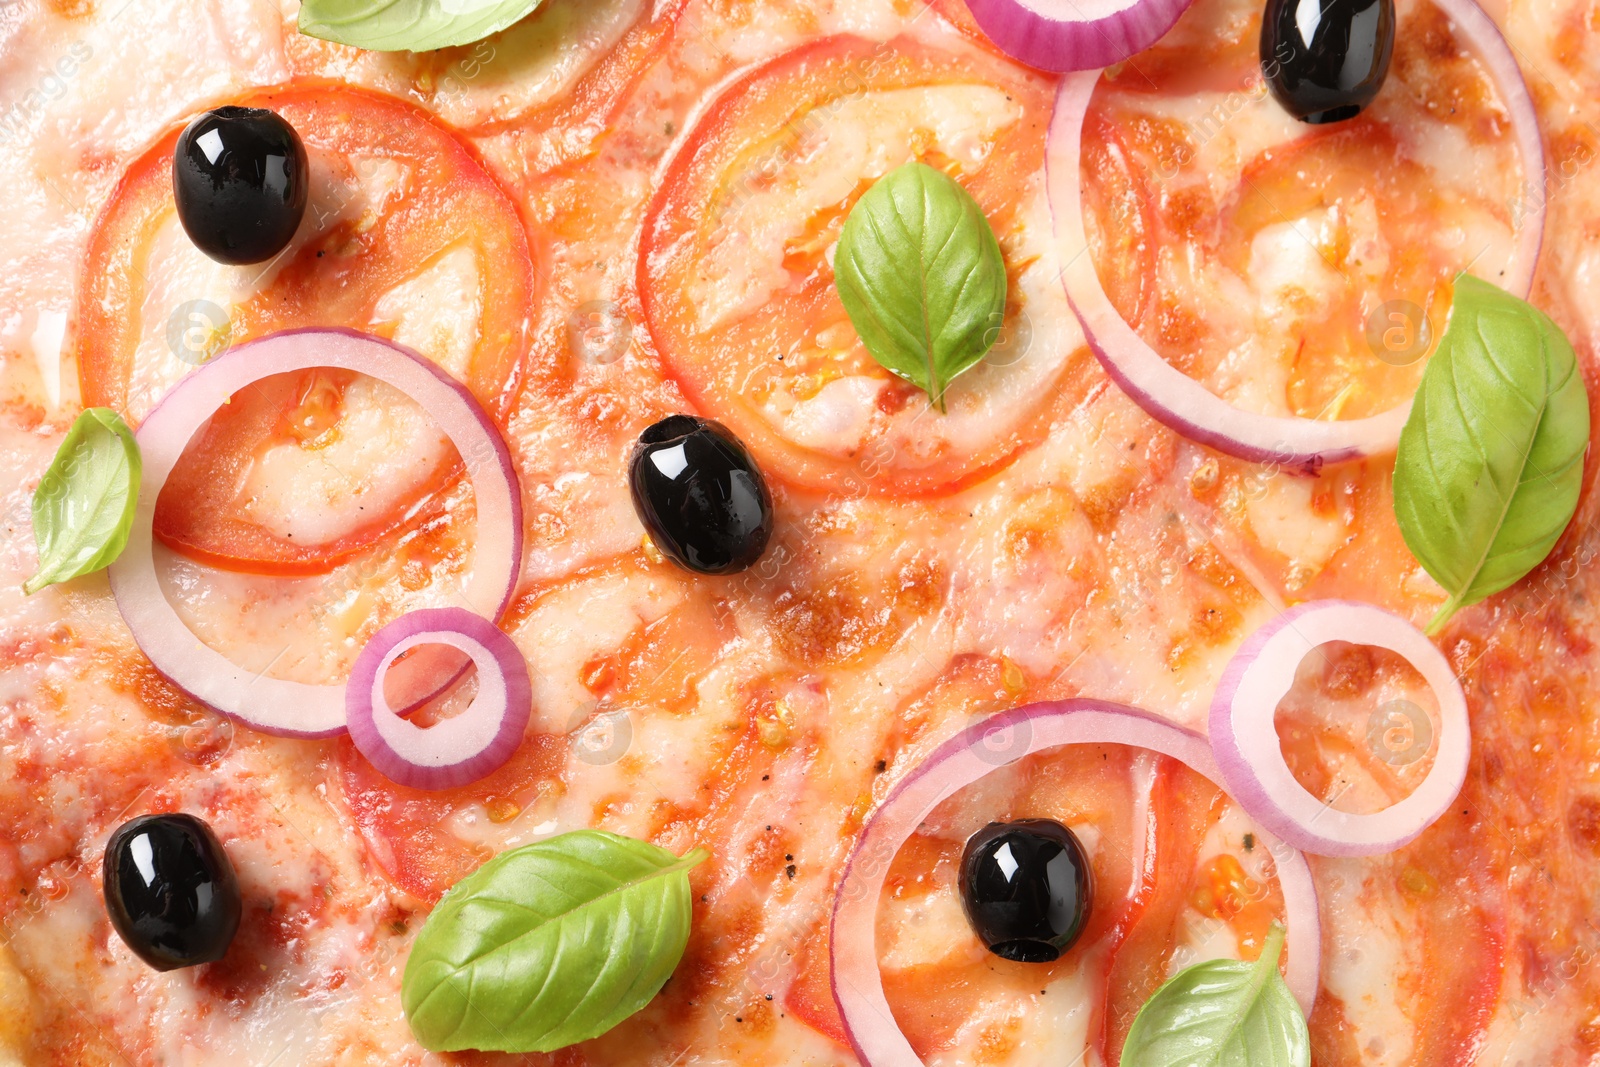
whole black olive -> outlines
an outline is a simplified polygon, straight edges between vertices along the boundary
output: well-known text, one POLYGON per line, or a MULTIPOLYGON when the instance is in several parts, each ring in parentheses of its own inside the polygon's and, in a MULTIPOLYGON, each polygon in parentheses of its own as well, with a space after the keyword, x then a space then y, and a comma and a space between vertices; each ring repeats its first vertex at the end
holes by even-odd
POLYGON ((974 834, 965 845, 960 868, 960 887, 963 906, 973 930, 991 952, 1008 960, 1033 963, 1054 961, 1074 944, 1088 923, 1093 895, 1092 873, 1086 853, 1073 831, 1052 820, 1031 819, 991 824, 974 834))
POLYGON ((199 116, 179 135, 173 165, 173 185, 179 219, 192 242, 212 259, 229 264, 250 264, 272 259, 289 244, 305 213, 309 182, 308 158, 300 137, 289 123, 271 110, 226 106, 199 116))
POLYGON ((688 415, 673 415, 649 427, 640 435, 629 464, 629 479, 634 511, 661 552, 686 568, 703 574, 725 574, 741 571, 761 558, 773 529, 771 495, 751 454, 733 434, 716 422, 688 415))
POLYGON ((1396 18, 1393 0, 1268 0, 1262 23, 1260 53, 1263 75, 1275 98, 1294 116, 1310 124, 1330 123, 1352 118, 1375 98, 1387 75, 1393 50, 1396 18))
POLYGON ((240 892, 231 863, 211 829, 202 821, 185 813, 142 816, 124 824, 112 833, 106 848, 103 870, 104 898, 113 927, 131 950, 155 969, 163 971, 219 960, 226 954, 239 925, 242 908, 240 892))

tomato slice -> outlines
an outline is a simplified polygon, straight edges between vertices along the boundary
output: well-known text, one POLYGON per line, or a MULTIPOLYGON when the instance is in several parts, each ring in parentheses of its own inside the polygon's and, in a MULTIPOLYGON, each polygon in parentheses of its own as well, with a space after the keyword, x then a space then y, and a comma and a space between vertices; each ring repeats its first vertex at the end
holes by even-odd
MULTIPOLYGON (((535 286, 528 239, 515 206, 464 143, 417 108, 373 93, 332 86, 299 84, 256 92, 234 103, 274 109, 295 125, 310 153, 314 197, 295 242, 271 264, 225 271, 209 263, 182 237, 172 200, 170 162, 177 131, 171 132, 129 167, 90 239, 79 309, 79 372, 85 404, 113 406, 136 422, 166 386, 212 352, 205 339, 185 332, 210 329, 234 343, 289 328, 342 326, 393 337, 422 351, 461 378, 497 420, 507 417, 518 389, 535 286), (461 308, 427 309, 418 281, 453 285, 461 308)), ((396 439, 417 447, 390 449, 392 468, 366 469, 362 445, 376 418, 407 405, 362 379, 310 372, 262 383, 211 421, 203 439, 175 469, 158 505, 154 531, 165 544, 196 559, 240 571, 288 574, 322 573, 390 534, 437 515, 443 490, 457 478, 460 459, 433 435, 419 412, 396 439), (280 486, 334 465, 342 468, 326 492, 341 506, 329 521, 297 529, 293 499, 265 508, 249 475, 266 463, 280 486), (372 515, 355 498, 377 488, 372 515), (344 421, 358 405, 368 421, 344 421)))
POLYGON ((1161 758, 1151 792, 1155 847, 1140 888, 1137 910, 1126 938, 1115 947, 1108 973, 1100 1053, 1107 1062, 1116 1063, 1136 1013, 1175 970, 1213 954, 1213 943, 1217 954, 1238 950, 1245 958, 1254 958, 1273 920, 1283 918, 1282 899, 1265 858, 1265 848, 1258 848, 1238 813, 1216 786, 1176 761, 1161 758), (1187 943, 1198 940, 1205 955, 1178 960, 1187 943), (1231 813, 1237 825, 1212 834, 1231 813))
POLYGON ((480 782, 443 792, 421 791, 396 784, 372 766, 347 738, 338 744, 338 778, 351 814, 370 854, 391 882, 425 903, 436 903, 451 886, 493 856, 493 852, 451 834, 447 822, 449 817, 474 805, 481 805, 491 819, 512 818, 520 813, 517 797, 526 796, 540 782, 560 775, 570 748, 565 738, 559 735, 529 735, 508 763, 480 782))
POLYGON ((1513 255, 1520 167, 1489 78, 1467 49, 1424 48, 1418 41, 1450 37, 1447 20, 1431 3, 1404 11, 1389 88, 1356 120, 1320 128, 1306 128, 1286 115, 1261 82, 1258 52, 1259 9, 1231 0, 1194 6, 1161 44, 1108 71, 1091 103, 1083 138, 1091 246, 1109 298, 1146 341, 1176 367, 1238 406, 1265 414, 1320 419, 1358 419, 1391 409, 1411 398, 1449 310, 1451 278, 1466 268, 1492 281, 1513 255), (1134 202, 1143 205, 1140 229, 1125 229, 1134 202), (1448 109, 1428 102, 1446 98, 1462 104, 1448 109), (1107 155, 1121 159, 1122 167, 1103 165, 1107 155))
POLYGON ((506 155, 519 161, 522 176, 538 175, 592 154, 613 125, 638 81, 662 56, 688 0, 548 0, 527 17, 498 33, 473 43, 421 53, 370 53, 297 34, 288 44, 290 63, 297 75, 335 78, 419 101, 451 126, 481 140, 503 135, 506 155))
MULTIPOLYGON (((627 104, 632 90, 644 75, 662 57, 688 0, 644 0, 633 25, 564 96, 504 125, 518 138, 518 151, 529 173, 542 173, 591 154, 627 104)), ((497 131, 502 124, 490 123, 481 132, 497 131)))
MULTIPOLYGON (((1327 1047, 1357 1051, 1396 1014, 1405 1022, 1412 1051, 1406 1062, 1441 1067, 1470 1062, 1496 1009, 1505 963, 1504 874, 1509 843, 1474 813, 1482 801, 1471 777, 1458 803, 1410 846, 1360 862, 1317 861, 1324 900, 1325 942, 1336 946, 1323 968, 1330 1009, 1313 1016, 1313 1036, 1327 1047), (1343 947, 1353 928, 1363 930, 1367 956, 1394 960, 1381 984, 1343 947)), ((1276 722, 1284 757, 1302 786, 1341 810, 1374 812, 1409 794, 1432 767, 1429 735, 1418 733, 1424 717, 1437 724, 1435 703, 1420 676, 1402 658, 1385 650, 1338 642, 1324 645, 1301 666, 1296 681, 1280 703, 1276 722)))
POLYGON ((980 481, 1039 439, 1066 391, 1059 383, 1082 343, 1062 294, 1039 176, 1052 96, 1050 82, 997 57, 969 50, 953 55, 906 38, 884 43, 837 36, 803 46, 746 75, 709 107, 668 169, 644 222, 637 282, 652 337, 670 374, 695 406, 725 423, 755 451, 770 476, 813 489, 928 496, 980 481), (834 290, 830 251, 854 202, 883 173, 914 158, 942 168, 959 179, 983 207, 1001 242, 1013 284, 1004 322, 990 357, 951 385, 948 413, 937 413, 917 388, 890 375, 866 354, 834 290))
POLYGON ((906 1037, 924 1058, 964 1040, 976 1040, 981 1047, 1006 1041, 1004 1023, 984 1024, 987 1033, 971 1038, 972 1021, 985 1017, 988 1005, 1064 995, 1050 986, 1079 974, 1087 974, 1091 993, 1099 989, 1111 948, 1120 942, 1139 903, 1147 812, 1136 793, 1147 754, 1122 746, 1074 745, 1028 758, 942 803, 895 857, 887 876, 878 932, 885 992, 906 1037), (991 821, 1049 817, 1075 829, 1090 853, 1095 893, 1089 923, 1076 946, 1050 964, 1011 963, 993 956, 979 943, 960 912, 959 862, 967 837, 991 821), (918 928, 948 915, 954 927, 930 946, 911 941, 918 928), (909 919, 920 911, 921 923, 909 919))
POLYGON ((973 17, 965 0, 929 0, 926 5, 971 41, 999 54, 999 50, 973 17))

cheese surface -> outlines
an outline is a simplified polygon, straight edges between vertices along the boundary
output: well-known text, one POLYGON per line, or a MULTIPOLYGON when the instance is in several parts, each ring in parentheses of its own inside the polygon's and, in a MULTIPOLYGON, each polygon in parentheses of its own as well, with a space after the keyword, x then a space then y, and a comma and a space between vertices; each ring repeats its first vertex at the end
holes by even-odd
MULTIPOLYGON (((1211 454, 1150 420, 1099 368, 1064 296, 1040 161, 1053 83, 993 55, 954 0, 557 0, 486 42, 422 56, 366 54, 296 35, 294 0, 14 0, 0 19, 0 766, 0 1065, 468 1065, 850 1065, 827 984, 827 915, 843 861, 876 802, 945 738, 1003 708, 1080 695, 1129 703, 1202 731, 1221 671, 1244 638, 1286 605, 1326 596, 1372 601, 1422 625, 1444 597, 1399 540, 1390 502, 1391 457, 1296 476, 1211 454), (328 81, 401 99, 453 130, 516 209, 536 281, 518 371, 499 398, 526 511, 523 574, 504 626, 527 658, 535 692, 528 737, 510 765, 478 785, 431 795, 392 785, 344 741, 287 741, 256 734, 190 702, 141 656, 99 574, 22 596, 35 562, 29 499, 78 410, 92 236, 130 166, 193 114, 274 85, 328 81), (584 826, 714 853, 693 875, 695 929, 680 969, 652 1005, 605 1036, 549 1057, 426 1053, 409 1034, 398 991, 410 943, 444 889, 496 853, 584 826), (873 363, 829 299, 836 231, 863 184, 916 157, 995 190, 1012 295, 996 353, 953 386, 948 414, 873 363), (641 429, 704 394, 673 347, 686 337, 716 355, 705 374, 748 374, 737 402, 770 444, 749 443, 776 486, 777 529, 766 557, 744 575, 704 579, 676 569, 646 544, 627 495, 626 458, 641 429), (110 930, 99 883, 106 838, 126 818, 186 810, 214 826, 240 875, 245 920, 226 960, 187 971, 151 971, 110 930), (936 72, 792 107, 805 121, 748 120, 712 155, 724 95, 750 84, 805 102, 789 60, 803 47, 824 61, 858 47, 936 72), (653 311, 667 258, 645 235, 682 160, 747 182, 696 235, 670 324, 653 311), (981 451, 986 465, 928 491, 921 472, 981 451), (802 472, 879 462, 846 491, 802 472)), ((1421 372, 1360 349, 1364 318, 1406 278, 1405 300, 1441 314, 1455 269, 1491 277, 1510 254, 1520 167, 1495 88, 1425 0, 1404 0, 1396 65, 1355 155, 1309 149, 1300 170, 1282 161, 1305 135, 1263 92, 1203 87, 1131 86, 1144 56, 1110 71, 1090 112, 1105 196, 1089 229, 1107 292, 1161 354, 1238 406, 1283 415, 1356 418, 1405 399, 1421 372), (1408 198, 1358 165, 1373 158, 1403 168, 1408 198)), ((1600 729, 1596 729, 1593 494, 1547 563, 1506 594, 1463 612, 1440 641, 1472 707, 1473 761, 1459 805, 1412 845, 1384 857, 1310 861, 1321 894, 1323 990, 1311 1023, 1317 1064, 1587 1064, 1600 1055, 1600 936, 1590 922, 1600 877, 1600 729)), ((877 926, 879 958, 896 1020, 929 1065, 1114 1064, 1138 997, 1192 959, 1254 955, 1282 904, 1245 813, 1198 777, 1137 750, 1085 746, 1013 761, 938 807, 893 861, 877 926), (1013 965, 987 954, 961 915, 956 868, 965 838, 993 819, 1055 817, 1079 832, 1095 863, 1103 928, 1054 965, 1013 965)), ((246 308, 326 249, 349 252, 350 325, 406 343, 465 380, 500 311, 482 300, 502 263, 465 238, 376 281, 362 257, 423 180, 377 143, 365 153, 313 155, 313 208, 281 265, 226 269, 203 258, 170 221, 137 247, 137 305, 101 309, 132 325, 127 417, 135 421, 195 364, 172 342, 174 314, 198 301, 223 313, 176 327, 250 331, 246 308)), ((410 608, 448 604, 472 566, 471 488, 450 483, 429 515, 315 575, 247 573, 161 549, 163 586, 197 636, 253 672, 337 683, 374 629, 410 608)), ((1546 243, 1531 299, 1564 327, 1593 379, 1600 266, 1600 62, 1589 8, 1566 0, 1513 0, 1490 7, 1525 66, 1549 149, 1546 243)), ((331 429, 277 436, 233 468, 243 515, 280 538, 327 545, 416 497, 451 450, 414 404, 362 377, 338 386, 331 429)), ((1279 739, 1301 783, 1339 807, 1369 811, 1404 795, 1428 765, 1392 765, 1368 748, 1368 716, 1399 699, 1432 709, 1420 680, 1372 649, 1327 646, 1279 707, 1279 739)), ((1238 0, 1200 0, 1158 48, 1248 75, 1260 13, 1238 0)))

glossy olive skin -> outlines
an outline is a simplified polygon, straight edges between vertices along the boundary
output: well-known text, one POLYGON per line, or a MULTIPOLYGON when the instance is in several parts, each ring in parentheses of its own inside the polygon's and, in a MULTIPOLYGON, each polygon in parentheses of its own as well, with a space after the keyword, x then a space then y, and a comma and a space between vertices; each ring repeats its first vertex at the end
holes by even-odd
POLYGON ((291 124, 270 110, 225 106, 199 116, 179 136, 173 162, 173 191, 180 220, 191 241, 210 258, 228 264, 252 264, 272 259, 289 244, 305 213, 310 182, 306 149, 291 124))
POLYGON ((1264 78, 1279 103, 1298 119, 1311 124, 1338 122, 1354 117, 1376 97, 1389 71, 1394 43, 1396 20, 1394 0, 1268 0, 1262 23, 1260 56, 1264 78))
POLYGON ((125 823, 110 836, 103 865, 103 892, 111 923, 127 946, 156 970, 165 971, 219 960, 226 954, 239 925, 242 909, 241 897, 233 867, 216 836, 204 822, 185 813, 143 816, 125 823))
POLYGON ((1034 963, 1054 962, 1078 940, 1087 924, 1093 900, 1093 878, 1088 858, 1075 833, 1053 820, 1027 819, 1004 823, 992 823, 969 838, 961 859, 959 884, 963 907, 973 930, 991 952, 1010 961, 1034 963))
POLYGON ((762 474, 745 446, 721 424, 689 415, 673 415, 647 428, 639 437, 628 467, 633 508, 657 549, 680 565, 699 574, 717 575, 734 573, 752 566, 764 553, 773 529, 772 498, 762 474))

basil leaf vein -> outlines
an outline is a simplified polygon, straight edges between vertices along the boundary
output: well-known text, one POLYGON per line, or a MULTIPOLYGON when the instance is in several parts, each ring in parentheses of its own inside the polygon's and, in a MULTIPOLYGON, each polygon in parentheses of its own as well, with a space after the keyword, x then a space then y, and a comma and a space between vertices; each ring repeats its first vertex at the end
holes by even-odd
POLYGON ((32 522, 39 560, 36 573, 24 583, 24 593, 31 594, 45 587, 103 569, 116 559, 125 547, 137 510, 141 471, 141 455, 132 431, 113 409, 93 407, 83 412, 74 422, 35 491, 32 502, 32 522))
POLYGON ((303 34, 375 51, 424 51, 472 43, 506 28, 533 12, 542 0, 302 0, 297 29, 303 34))
POLYGON ((710 855, 699 848, 680 858, 652 844, 596 830, 579 830, 502 854, 452 888, 426 922, 411 951, 402 982, 402 1004, 416 1038, 432 1051, 547 1052, 601 1035, 647 1004, 671 975, 687 945, 692 909, 688 871, 710 855))
POLYGON ((1514 584, 1545 559, 1574 515, 1580 494, 1590 430, 1589 404, 1572 346, 1556 325, 1530 304, 1468 274, 1457 278, 1448 327, 1424 374, 1412 412, 1400 437, 1393 482, 1396 519, 1409 549, 1449 597, 1427 628, 1436 633, 1459 608, 1473 604, 1514 584))
POLYGON ((979 362, 998 338, 1006 304, 1008 280, 1000 246, 981 208, 962 186, 943 172, 921 163, 909 163, 880 179, 853 207, 841 231, 834 262, 836 289, 855 329, 872 357, 889 371, 921 387, 942 412, 946 388, 953 379, 979 362))
POLYGON ((1256 963, 1217 959, 1188 967, 1163 984, 1139 1012, 1129 1032, 1121 1056, 1122 1067, 1310 1067, 1310 1038, 1304 1014, 1277 969, 1284 942, 1284 927, 1275 923, 1256 963))

